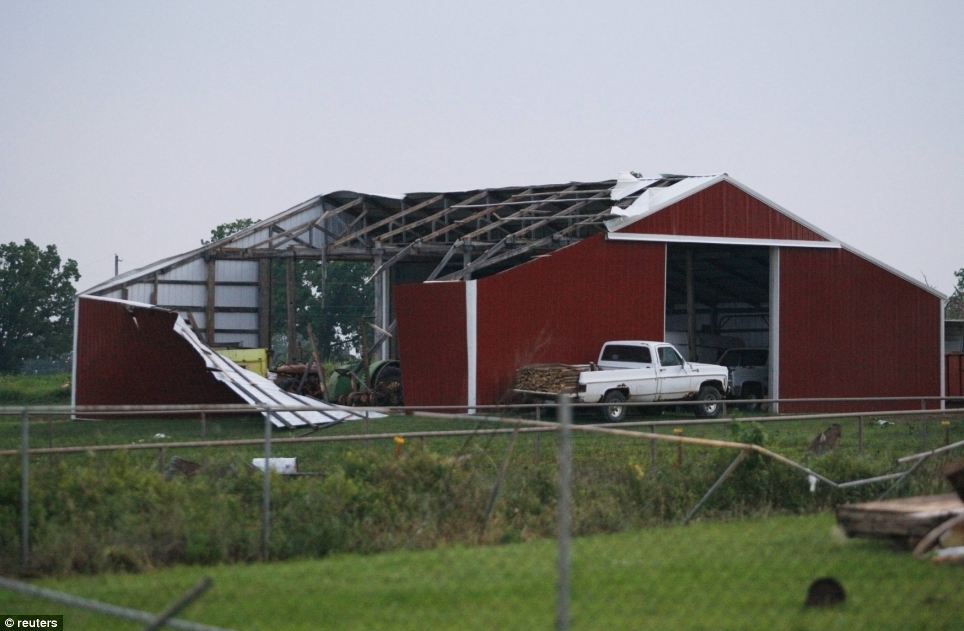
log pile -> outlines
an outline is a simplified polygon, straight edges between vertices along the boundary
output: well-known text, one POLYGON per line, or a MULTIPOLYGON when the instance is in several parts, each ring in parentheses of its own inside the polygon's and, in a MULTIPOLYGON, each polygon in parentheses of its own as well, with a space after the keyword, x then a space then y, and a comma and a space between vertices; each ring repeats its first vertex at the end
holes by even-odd
POLYGON ((571 393, 575 392, 578 385, 579 373, 588 369, 589 365, 574 365, 558 364, 538 364, 523 366, 517 370, 514 388, 519 391, 552 394, 571 393))

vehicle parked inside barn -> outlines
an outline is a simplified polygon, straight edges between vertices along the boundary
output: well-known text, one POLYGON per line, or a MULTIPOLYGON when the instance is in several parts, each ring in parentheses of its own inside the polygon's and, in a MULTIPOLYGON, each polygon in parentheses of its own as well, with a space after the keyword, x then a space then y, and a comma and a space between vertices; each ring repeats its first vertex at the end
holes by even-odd
MULTIPOLYGON (((733 348, 724 352, 719 359, 719 364, 726 367, 729 371, 731 396, 735 399, 760 399, 767 398, 769 391, 769 351, 765 348, 733 348)), ((746 405, 747 409, 756 410, 761 406, 757 403, 746 405)))
POLYGON ((728 393, 729 374, 727 368, 717 365, 687 362, 673 345, 667 343, 635 340, 605 341, 600 351, 597 362, 588 365, 546 364, 525 366, 517 370, 515 392, 544 399, 564 394, 579 402, 608 404, 601 408, 605 421, 618 422, 625 417, 628 402, 697 400, 703 403, 694 407, 698 417, 718 417, 723 409, 722 397, 728 393))

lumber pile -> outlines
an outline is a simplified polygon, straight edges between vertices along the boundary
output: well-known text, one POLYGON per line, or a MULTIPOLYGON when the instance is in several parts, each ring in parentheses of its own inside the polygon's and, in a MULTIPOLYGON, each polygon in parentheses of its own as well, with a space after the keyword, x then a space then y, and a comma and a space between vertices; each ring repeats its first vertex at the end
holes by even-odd
POLYGON ((589 369, 589 365, 556 364, 536 364, 524 366, 517 370, 516 375, 514 389, 518 391, 526 392, 552 394, 574 393, 578 385, 579 373, 589 369))
POLYGON ((889 538, 912 547, 933 529, 954 516, 964 514, 964 505, 956 493, 932 496, 924 496, 842 505, 837 508, 836 513, 838 523, 850 537, 868 537, 889 538))

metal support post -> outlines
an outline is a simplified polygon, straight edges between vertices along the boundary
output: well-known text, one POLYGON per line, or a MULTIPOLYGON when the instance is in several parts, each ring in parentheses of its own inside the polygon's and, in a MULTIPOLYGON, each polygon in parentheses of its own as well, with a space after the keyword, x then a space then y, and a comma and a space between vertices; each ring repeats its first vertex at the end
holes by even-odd
POLYGON ((267 561, 269 557, 270 523, 270 508, 271 474, 270 460, 271 454, 271 436, 272 428, 271 415, 266 413, 264 424, 264 447, 263 451, 264 459, 262 500, 261 539, 261 557, 262 561, 267 561))
POLYGON ((570 560, 571 528, 571 491, 572 457, 571 434, 572 412, 569 400, 561 394, 558 399, 559 411, 560 440, 559 475, 558 532, 558 582, 556 622, 556 628, 561 631, 568 631, 570 622, 570 560))
POLYGON ((26 571, 29 565, 30 558, 29 535, 29 527, 30 523, 29 516, 29 417, 28 412, 25 407, 21 414, 21 507, 21 570, 26 571))

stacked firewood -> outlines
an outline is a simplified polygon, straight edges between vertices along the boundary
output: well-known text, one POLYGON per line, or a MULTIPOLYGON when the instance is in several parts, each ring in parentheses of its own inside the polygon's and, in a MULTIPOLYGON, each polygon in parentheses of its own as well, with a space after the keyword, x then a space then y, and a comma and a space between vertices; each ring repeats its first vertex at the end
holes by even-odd
POLYGON ((583 365, 553 364, 535 364, 521 367, 516 371, 515 390, 556 394, 575 392, 578 384, 579 373, 589 368, 583 365))

